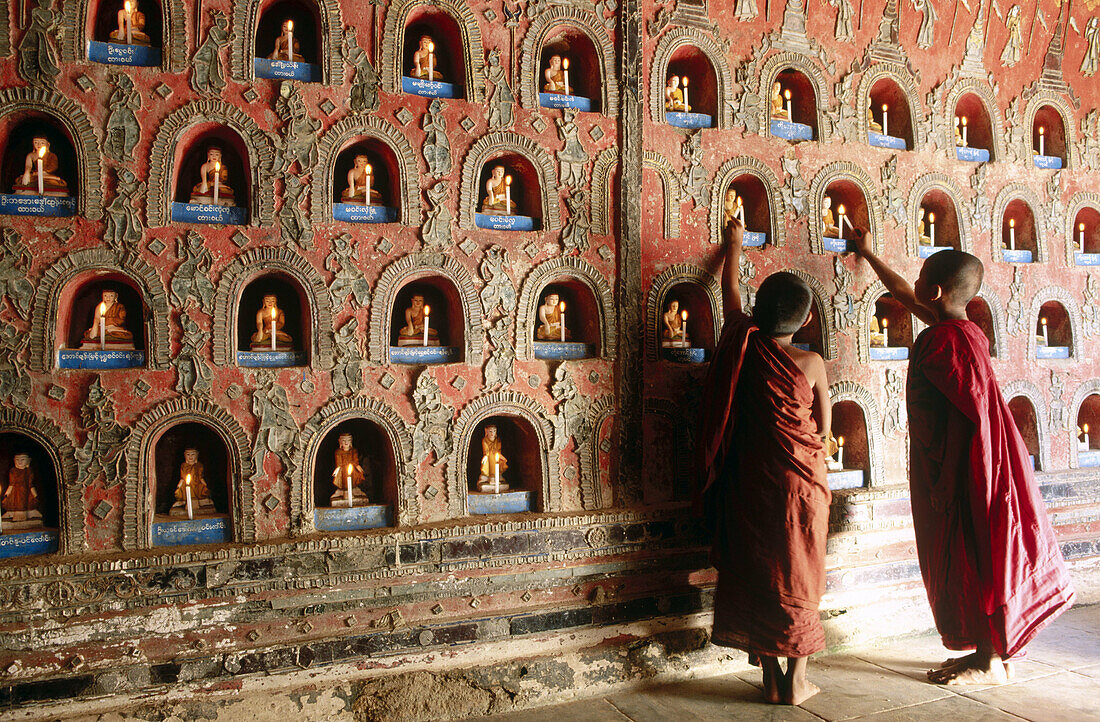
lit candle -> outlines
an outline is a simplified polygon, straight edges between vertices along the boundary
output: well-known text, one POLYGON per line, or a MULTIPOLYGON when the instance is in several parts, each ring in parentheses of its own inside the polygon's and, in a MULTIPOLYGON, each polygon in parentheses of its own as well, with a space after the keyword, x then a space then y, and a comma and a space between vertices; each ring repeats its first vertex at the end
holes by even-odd
POLYGON ((884 317, 881 320, 881 330, 882 334, 883 348, 888 348, 888 318, 884 317))
POLYGON ((132 44, 132 15, 133 7, 131 2, 128 0, 124 3, 124 8, 125 12, 124 17, 126 44, 132 44))
POLYGON ((365 203, 370 206, 371 203, 372 171, 372 165, 368 163, 365 167, 365 203))
POLYGON ((788 117, 788 121, 789 120, 793 121, 793 117, 791 95, 791 91, 788 89, 784 91, 784 97, 786 101, 786 108, 788 117))
POLYGON ((506 175, 505 180, 505 215, 511 215, 511 193, 512 175, 506 175))
POLYGON ((1015 250, 1015 220, 1010 218, 1009 222, 1010 246, 1010 250, 1015 250))
POLYGON ((189 472, 185 477, 185 489, 186 507, 187 515, 189 520, 193 520, 193 508, 191 490, 191 475, 189 472))
POLYGON ((346 468, 345 480, 346 486, 346 492, 347 504, 349 509, 353 507, 352 482, 352 464, 348 464, 346 468))
POLYGON ((427 347, 429 338, 430 310, 431 310, 429 305, 425 305, 423 308, 424 325, 423 338, 423 346, 427 347))
POLYGON ((215 161, 215 169, 213 191, 213 205, 219 205, 220 181, 220 161, 215 161))
POLYGON ((277 313, 276 308, 273 307, 270 312, 271 322, 271 351, 273 352, 277 350, 276 339, 276 335, 277 331, 276 327, 277 313))
POLYGON ((838 447, 836 460, 838 466, 843 467, 843 457, 844 437, 840 435, 837 439, 837 445, 838 447))
POLYGON ((845 225, 846 219, 845 208, 843 204, 839 204, 838 207, 838 235, 840 239, 843 239, 844 223, 845 225))
POLYGON ((1039 155, 1044 157, 1045 153, 1045 130, 1043 126, 1040 126, 1038 130, 1039 138, 1039 155))
POLYGON ((933 211, 928 214, 929 220, 929 235, 931 246, 936 246, 935 237, 935 215, 933 211))
POLYGON ((428 80, 434 81, 434 42, 428 42, 428 80))
POLYGON ((495 451, 493 460, 495 469, 494 478, 495 476, 494 485, 494 493, 500 493, 500 467, 499 463, 500 459, 500 453, 495 451))
POLYGON ((682 336, 683 344, 685 347, 689 346, 687 326, 688 312, 686 309, 681 312, 682 326, 682 336))
POLYGON ((567 58, 562 59, 563 74, 564 94, 569 95, 569 59, 567 58))
POLYGON ((1048 327, 1048 322, 1045 317, 1041 317, 1040 320, 1044 346, 1049 346, 1048 327))
POLYGON ((966 147, 968 146, 968 132, 967 128, 968 124, 968 120, 966 116, 962 116, 961 120, 962 130, 962 138, 963 146, 966 147))
POLYGON ((1081 250, 1084 251, 1085 224, 1082 221, 1078 226, 1078 244, 1081 250))
POLYGON ((883 135, 889 135, 888 130, 888 108, 887 104, 882 104, 882 121, 883 135))
POLYGON ((559 306, 560 341, 564 343, 566 339, 566 320, 565 311, 566 305, 564 301, 560 301, 559 306))
POLYGON ((105 302, 98 305, 99 331, 100 344, 101 350, 105 350, 105 315, 107 308, 105 302))
POLYGON ((293 61, 293 20, 288 20, 286 24, 286 35, 285 39, 286 45, 286 61, 293 61))
POLYGON ((745 224, 744 204, 741 197, 739 195, 737 201, 737 205, 735 213, 735 218, 736 216, 744 227, 745 224))
POLYGON ((38 151, 37 166, 37 175, 38 195, 44 195, 44 170, 43 168, 44 158, 46 151, 46 146, 42 146, 38 151))
POLYGON ((688 112, 690 107, 689 103, 688 88, 689 80, 687 76, 682 78, 683 90, 683 100, 684 112, 688 112))
POLYGON ((1083 435, 1083 445, 1085 450, 1091 449, 1090 448, 1089 426, 1086 422, 1082 427, 1083 435))

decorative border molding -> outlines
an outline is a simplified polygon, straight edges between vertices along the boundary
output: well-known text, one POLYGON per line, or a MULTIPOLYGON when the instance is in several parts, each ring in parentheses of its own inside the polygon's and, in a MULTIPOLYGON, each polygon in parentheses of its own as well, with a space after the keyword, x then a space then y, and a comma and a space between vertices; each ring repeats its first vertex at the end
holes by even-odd
POLYGON ((533 140, 509 131, 499 131, 486 134, 476 141, 467 152, 462 167, 459 203, 459 223, 461 228, 474 229, 474 216, 480 196, 480 173, 484 165, 492 159, 506 153, 512 153, 521 156, 531 163, 539 177, 539 190, 542 208, 541 231, 556 231, 561 229, 558 191, 559 187, 556 167, 552 158, 545 148, 533 140))
POLYGON ((818 143, 829 143, 832 135, 832 121, 829 115, 829 109, 834 105, 830 96, 830 84, 824 70, 812 56, 790 51, 781 51, 770 56, 762 65, 759 82, 760 95, 764 100, 757 108, 760 135, 770 136, 770 89, 780 73, 788 69, 794 70, 804 75, 814 88, 816 98, 817 130, 814 140, 818 143))
POLYGON ((820 219, 823 198, 830 184, 838 180, 846 180, 854 183, 860 188, 867 206, 870 227, 868 231, 873 239, 876 252, 881 252, 883 243, 880 230, 884 228, 884 218, 881 200, 883 196, 870 176, 860 167, 849 161, 836 161, 822 167, 812 181, 809 190, 809 199, 811 214, 808 223, 811 251, 816 254, 824 254, 823 235, 820 219))
POLYGON ((1034 259, 1035 263, 1043 263, 1048 262, 1046 218, 1042 212, 1045 206, 1033 189, 1022 183, 1015 183, 1005 186, 997 195, 993 204, 993 214, 990 228, 991 252, 993 258, 999 261, 1002 257, 1001 223, 1010 201, 1018 199, 1026 203, 1031 211, 1035 226, 1037 252, 1034 259))
POLYGON ((663 233, 666 238, 679 238, 681 231, 681 206, 683 202, 682 186, 670 162, 663 156, 653 151, 645 150, 643 158, 643 170, 647 169, 656 172, 662 181, 662 190, 661 195, 664 200, 663 215, 663 233))
POLYGON ((885 441, 881 416, 873 395, 866 387, 852 381, 844 380, 830 386, 830 402, 834 405, 842 401, 850 401, 855 403, 863 410, 868 448, 868 459, 869 465, 867 487, 877 487, 885 479, 883 457, 885 441))
POLYGON ((466 478, 470 447, 475 429, 482 420, 492 416, 508 416, 521 418, 529 423, 538 437, 542 484, 541 488, 542 502, 541 513, 561 511, 561 486, 558 455, 552 452, 553 427, 548 418, 548 412, 535 400, 511 390, 501 390, 477 398, 468 403, 457 416, 453 426, 454 445, 452 453, 447 463, 448 511, 451 517, 463 517, 469 515, 467 503, 469 484, 466 478))
POLYGON ((786 270, 804 280, 810 287, 814 295, 814 302, 817 308, 822 335, 822 348, 825 353, 824 360, 832 360, 838 357, 838 348, 837 331, 835 327, 832 300, 833 292, 828 291, 825 287, 815 276, 804 270, 792 268, 786 270))
POLYGON ((672 288, 681 283, 691 283, 702 289, 710 304, 712 316, 714 338, 716 343, 723 327, 722 293, 721 286, 715 277, 703 268, 689 263, 681 263, 670 266, 651 281, 647 297, 645 340, 646 358, 655 362, 659 357, 661 318, 666 299, 672 288))
POLYGON ((213 355, 215 365, 236 367, 237 327, 240 296, 245 286, 259 276, 272 272, 285 273, 300 285, 309 305, 301 320, 309 320, 311 343, 309 367, 315 369, 328 369, 332 366, 333 343, 333 329, 331 299, 327 286, 316 269, 303 257, 289 248, 283 247, 264 246, 252 249, 235 258, 222 272, 215 297, 213 355))
POLYGON ((725 193, 730 184, 739 177, 749 175, 759 180, 763 185, 768 196, 770 219, 769 245, 780 248, 785 244, 786 225, 783 221, 787 210, 782 191, 783 185, 776 174, 763 162, 753 156, 737 156, 726 161, 715 174, 713 186, 711 191, 710 232, 709 236, 712 243, 720 244, 724 209, 724 199, 725 193))
POLYGON ((103 154, 102 146, 96 131, 84 109, 76 102, 55 92, 42 88, 24 86, 0 90, 0 117, 29 111, 47 114, 56 120, 65 130, 74 148, 77 164, 78 206, 77 215, 90 220, 102 219, 105 190, 102 175, 101 158, 103 154))
POLYGON ((716 79, 716 127, 720 129, 730 129, 733 125, 733 111, 729 101, 732 96, 733 78, 723 48, 708 34, 693 27, 673 27, 660 38, 653 53, 650 69, 650 89, 649 94, 650 120, 655 123, 664 123, 664 88, 666 83, 668 66, 674 52, 682 46, 692 45, 706 56, 715 73, 716 79))
POLYGON ((587 511, 594 511, 610 506, 613 500, 604 498, 602 486, 600 482, 600 446, 599 439, 602 427, 608 421, 613 420, 618 411, 613 396, 606 395, 600 397, 588 407, 585 423, 587 428, 591 430, 588 443, 576 450, 580 463, 580 489, 582 508, 587 511))
POLYGON ((291 480, 290 499, 291 526, 298 535, 315 533, 314 518, 315 502, 314 483, 318 452, 323 439, 342 422, 355 419, 364 419, 377 425, 389 440, 395 464, 396 484, 395 502, 397 514, 395 526, 410 526, 416 524, 419 516, 419 504, 416 485, 415 465, 409 463, 413 441, 408 426, 392 406, 378 398, 358 396, 331 401, 314 414, 303 427, 300 437, 296 476, 291 480))
POLYGON ((961 77, 955 80, 945 95, 944 105, 940 109, 943 136, 941 142, 949 159, 956 160, 956 145, 954 133, 954 113, 958 100, 965 94, 972 93, 979 98, 990 118, 992 135, 991 162, 1004 161, 1006 149, 1004 143, 1004 127, 994 92, 986 80, 970 77, 961 77))
POLYGON ((1001 393, 1006 405, 1013 399, 1020 396, 1025 397, 1031 404, 1035 414, 1038 443, 1038 469, 1046 472, 1050 467, 1050 430, 1048 425, 1049 417, 1043 395, 1039 388, 1029 381, 1018 379, 1003 385, 1001 393))
POLYGON ((1072 402, 1066 418, 1069 428, 1065 430, 1070 432, 1069 443, 1069 468, 1074 469, 1079 468, 1079 462, 1077 442, 1077 419, 1082 405, 1089 396, 1100 393, 1100 378, 1092 378, 1084 381, 1079 385, 1074 393, 1072 402))
POLYGON ((970 204, 963 201, 961 189, 946 173, 932 172, 921 175, 914 181, 907 200, 908 220, 906 227, 906 252, 911 257, 917 257, 919 250, 918 225, 921 219, 921 201, 929 191, 935 189, 944 192, 953 203, 958 221, 958 231, 961 251, 973 253, 971 246, 971 233, 970 204))
POLYGON ((1083 329, 1080 309, 1073 294, 1063 286, 1050 285, 1036 292, 1033 297, 1026 327, 1028 337, 1026 363, 1035 363, 1060 365, 1071 364, 1075 365, 1085 360, 1082 350, 1083 329), (1070 324, 1069 360, 1044 360, 1040 361, 1036 359, 1037 329, 1041 306, 1049 301, 1056 301, 1063 306, 1070 324))
POLYGON ((616 306, 611 284, 596 268, 575 255, 549 259, 532 268, 522 283, 517 307, 516 328, 516 359, 524 361, 533 359, 533 334, 536 324, 539 297, 545 287, 551 283, 567 279, 579 281, 590 289, 600 313, 599 324, 601 337, 600 358, 615 359, 618 337, 616 306))
POLYGON ((1021 144, 1017 149, 1020 158, 1025 160, 1028 166, 1032 166, 1033 149, 1031 134, 1036 113, 1044 106, 1050 105, 1059 115, 1062 122, 1065 136, 1065 162, 1063 169, 1077 168, 1079 160, 1076 156, 1077 144, 1074 139, 1076 119, 1076 114, 1062 94, 1047 90, 1039 90, 1028 99, 1019 126, 1022 130, 1021 144))
POLYGON ((592 171, 590 191, 591 205, 591 232, 595 235, 609 235, 611 231, 610 209, 615 205, 611 195, 613 174, 618 170, 620 157, 617 146, 613 145, 602 150, 596 157, 592 171))
MULTIPOLYGON (((184 4, 175 0, 157 0, 162 14, 161 60, 160 66, 161 72, 183 72, 187 60, 186 12, 184 4)), ((88 42, 93 39, 88 36, 88 25, 95 22, 94 18, 90 18, 91 4, 90 0, 77 0, 63 3, 62 9, 66 31, 61 44, 62 61, 69 63, 86 63, 88 42)), ((9 52, 3 51, 0 56, 7 56, 9 52)), ((5 12, 2 17, 9 17, 5 12)))
POLYGON ((43 416, 25 409, 0 406, 0 432, 12 432, 22 434, 39 444, 51 459, 57 483, 58 518, 59 528, 59 554, 77 554, 85 549, 85 516, 83 496, 84 489, 79 483, 73 442, 57 424, 43 416))
POLYGON ((171 362, 170 343, 170 310, 166 290, 157 272, 136 255, 131 260, 123 260, 112 251, 102 247, 74 251, 62 256, 51 266, 44 270, 36 285, 36 293, 31 317, 30 368, 41 373, 51 371, 56 365, 58 342, 56 327, 63 289, 79 274, 98 271, 118 273, 127 277, 138 287, 149 314, 132 314, 132 318, 143 318, 148 364, 151 369, 166 369, 171 362))
POLYGON ((1067 211, 1064 216, 1065 227, 1064 234, 1065 259, 1068 266, 1076 268, 1073 247, 1073 240, 1076 236, 1077 231, 1075 225, 1076 216, 1083 208, 1090 207, 1100 213, 1100 193, 1092 192, 1078 192, 1071 197, 1067 211))
POLYGON ((534 110, 539 108, 539 83, 542 76, 536 64, 540 62, 543 47, 553 32, 564 26, 571 27, 585 34, 593 44, 600 63, 601 113, 611 118, 618 118, 619 96, 619 86, 615 65, 615 45, 600 19, 594 12, 571 6, 550 6, 544 10, 531 22, 526 31, 521 49, 519 77, 524 79, 519 88, 522 106, 534 110))
POLYGON ((974 298, 980 298, 985 302, 989 310, 992 321, 994 338, 994 345, 992 357, 1003 360, 1007 360, 1009 356, 1009 350, 1007 344, 1008 334, 1007 330, 1006 307, 999 294, 992 288, 984 284, 974 298))
POLYGON ((334 201, 333 193, 335 168, 338 156, 343 146, 360 138, 374 139, 388 146, 396 158, 399 174, 396 184, 400 203, 400 223, 407 225, 419 225, 421 218, 421 195, 419 185, 419 172, 416 161, 417 155, 405 135, 390 123, 376 116, 360 114, 346 117, 331 126, 319 140, 318 153, 323 160, 319 172, 312 173, 312 182, 310 207, 316 222, 332 222, 331 211, 334 201))
POLYGON ((382 36, 380 69, 383 89, 391 93, 402 93, 401 85, 404 39, 408 15, 416 8, 429 8, 441 10, 453 18, 460 32, 465 70, 464 88, 467 102, 476 104, 484 101, 483 69, 485 54, 480 26, 473 9, 468 3, 457 0, 395 0, 386 10, 382 36))
POLYGON ((165 431, 181 423, 200 423, 214 430, 226 445, 230 489, 233 541, 238 542, 255 542, 255 519, 256 515, 254 486, 250 478, 252 472, 251 445, 248 435, 231 413, 207 399, 196 396, 186 396, 168 400, 150 409, 134 424, 126 448, 126 461, 129 472, 125 484, 122 532, 122 549, 129 551, 152 548, 151 525, 155 509, 149 504, 156 472, 150 466, 156 443, 165 431))
POLYGON ((473 277, 467 268, 450 256, 429 252, 410 254, 398 259, 386 267, 377 281, 370 309, 369 357, 375 364, 389 364, 390 335, 393 307, 400 289, 413 280, 433 276, 441 276, 451 282, 455 288, 462 305, 461 316, 465 321, 464 338, 464 364, 481 368, 483 362, 484 348, 483 309, 479 293, 473 277))
POLYGON ((165 118, 157 131, 150 149, 149 174, 146 209, 149 227, 161 227, 171 224, 169 210, 174 191, 172 184, 174 180, 175 151, 182 135, 193 126, 211 122, 225 125, 237 134, 248 151, 250 192, 249 225, 272 225, 274 221, 274 191, 269 172, 275 162, 275 150, 271 139, 248 114, 223 99, 214 98, 193 101, 178 108, 165 118))
POLYGON ((922 104, 918 79, 911 74, 904 65, 888 62, 879 61, 873 63, 861 77, 856 94, 856 117, 858 125, 858 137, 865 143, 869 142, 869 126, 866 112, 861 112, 857 109, 866 109, 870 107, 870 93, 874 85, 884 78, 889 78, 895 82, 908 101, 910 122, 913 136, 913 149, 926 146, 925 128, 927 115, 922 104))

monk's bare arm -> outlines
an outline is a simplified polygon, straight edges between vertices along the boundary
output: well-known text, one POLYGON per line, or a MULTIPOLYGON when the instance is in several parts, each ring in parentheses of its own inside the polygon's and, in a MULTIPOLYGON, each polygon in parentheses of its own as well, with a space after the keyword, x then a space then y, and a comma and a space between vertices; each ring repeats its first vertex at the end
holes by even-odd
POLYGON ((917 301, 912 284, 891 268, 872 251, 872 241, 870 236, 857 228, 854 244, 856 252, 859 256, 865 259, 882 282, 895 300, 902 304, 907 310, 926 324, 936 324, 936 318, 931 311, 917 301))
POLYGON ((725 246, 725 257, 722 278, 723 304, 724 316, 726 320, 744 314, 739 284, 739 271, 743 237, 743 227, 739 220, 733 219, 723 228, 723 238, 725 246))
POLYGON ((813 415, 818 426, 818 433, 827 438, 831 430, 831 402, 828 385, 827 373, 823 359, 815 354, 816 358, 814 365, 812 384, 813 383, 814 402, 813 415))

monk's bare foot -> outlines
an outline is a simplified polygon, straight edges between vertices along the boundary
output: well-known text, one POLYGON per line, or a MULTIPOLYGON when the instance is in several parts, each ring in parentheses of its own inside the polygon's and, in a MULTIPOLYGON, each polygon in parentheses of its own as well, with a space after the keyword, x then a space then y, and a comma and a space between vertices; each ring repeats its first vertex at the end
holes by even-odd
POLYGON ((783 700, 784 704, 797 706, 820 692, 820 688, 815 685, 804 678, 796 679, 789 680, 789 685, 783 700))
POLYGON ((763 666, 763 684, 765 700, 770 704, 779 704, 781 700, 781 693, 780 684, 782 676, 776 674, 770 670, 768 665, 763 666))
POLYGON ((927 674, 929 681, 934 683, 955 686, 980 685, 998 685, 1007 683, 1010 679, 1009 668, 1013 665, 1002 662, 996 655, 989 659, 982 659, 980 655, 975 654, 962 659, 952 666, 929 670, 927 674))

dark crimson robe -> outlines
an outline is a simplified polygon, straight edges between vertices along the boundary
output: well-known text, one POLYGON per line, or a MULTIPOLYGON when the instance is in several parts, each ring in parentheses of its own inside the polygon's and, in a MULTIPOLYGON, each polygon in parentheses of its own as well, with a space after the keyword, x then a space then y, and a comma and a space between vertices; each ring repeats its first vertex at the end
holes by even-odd
POLYGON ((1007 659, 1022 651, 1040 629, 1072 605, 1074 595, 1067 571, 1035 481, 1027 450, 997 384, 990 361, 988 340, 978 326, 967 320, 938 322, 921 333, 914 345, 908 378, 907 398, 911 439, 910 484, 918 557, 933 616, 946 648, 954 650, 972 650, 980 640, 991 639, 996 653, 1007 659))
POLYGON ((826 642, 818 611, 825 584, 825 556, 831 495, 826 480, 823 445, 812 413, 813 390, 802 371, 774 340, 759 332, 748 317, 740 315, 727 321, 707 376, 697 453, 700 488, 695 497, 697 511, 704 514, 712 534, 712 560, 718 572, 712 641, 719 645, 736 647, 757 655, 801 657, 823 650, 826 642))

